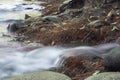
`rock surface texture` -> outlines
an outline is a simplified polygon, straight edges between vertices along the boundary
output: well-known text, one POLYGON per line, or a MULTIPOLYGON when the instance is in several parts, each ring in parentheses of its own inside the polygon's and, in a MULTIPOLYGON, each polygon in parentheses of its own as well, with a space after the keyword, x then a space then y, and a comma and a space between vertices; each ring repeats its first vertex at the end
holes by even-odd
POLYGON ((7 79, 4 80, 71 80, 71 79, 63 74, 54 72, 46 71, 42 71, 38 72, 35 72, 22 75, 14 76, 7 79))

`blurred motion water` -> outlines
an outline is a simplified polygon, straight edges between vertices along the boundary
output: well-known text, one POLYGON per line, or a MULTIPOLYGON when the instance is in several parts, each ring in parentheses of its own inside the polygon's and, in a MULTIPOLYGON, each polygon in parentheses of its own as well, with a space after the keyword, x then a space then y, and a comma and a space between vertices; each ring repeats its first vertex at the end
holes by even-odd
POLYGON ((55 61, 57 57, 61 54, 62 48, 50 47, 48 47, 38 48, 42 46, 40 45, 34 46, 34 44, 29 46, 23 45, 22 43, 12 42, 8 42, 11 41, 11 38, 7 36, 7 37, 2 35, 7 34, 7 32, 6 28, 8 25, 9 24, 17 20, 23 20, 26 14, 33 16, 33 17, 36 16, 42 15, 41 14, 40 10, 44 8, 38 5, 39 3, 34 1, 30 1, 16 0, 0 0, 0 34, 0 80, 5 77, 11 76, 12 75, 24 73, 33 71, 38 70, 48 69, 49 68, 55 66, 55 61))

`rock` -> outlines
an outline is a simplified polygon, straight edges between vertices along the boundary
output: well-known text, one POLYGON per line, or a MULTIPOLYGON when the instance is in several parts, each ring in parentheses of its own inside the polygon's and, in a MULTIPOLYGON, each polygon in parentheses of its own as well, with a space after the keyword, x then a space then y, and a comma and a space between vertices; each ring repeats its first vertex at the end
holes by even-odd
POLYGON ((59 13, 63 12, 67 9, 74 8, 78 9, 82 8, 84 4, 84 0, 66 0, 62 3, 64 4, 61 4, 60 8, 59 6, 59 13))
POLYGON ((62 67, 57 70, 62 73, 63 71, 64 73, 65 74, 69 76, 74 77, 77 75, 80 75, 84 73, 90 72, 91 73, 98 69, 99 70, 103 69, 102 68, 102 63, 101 65, 102 58, 98 55, 91 52, 93 51, 87 52, 87 49, 85 53, 79 50, 68 50, 70 51, 66 51, 61 55, 59 60, 58 61, 58 65, 57 63, 58 67, 62 67))
POLYGON ((105 20, 105 21, 112 22, 114 17, 116 14, 115 10, 111 10, 108 14, 105 20))
POLYGON ((103 61, 104 63, 105 70, 112 71, 120 71, 120 46, 112 50, 105 56, 103 61))
POLYGON ((97 74, 89 77, 84 80, 120 80, 120 73, 118 72, 106 72, 98 74, 97 74))
POLYGON ((14 23, 9 24, 7 28, 8 32, 15 32, 19 29, 25 27, 24 21, 22 20, 17 20, 19 21, 15 21, 14 23))
POLYGON ((57 22, 61 22, 61 19, 59 17, 55 16, 44 16, 46 17, 42 17, 42 21, 49 22, 47 21, 57 22))
POLYGON ((63 74, 55 72, 49 71, 41 71, 39 72, 34 72, 20 75, 11 77, 4 80, 71 80, 69 77, 63 74))
POLYGON ((31 17, 32 16, 30 16, 27 14, 25 14, 25 19, 27 19, 31 17))
POLYGON ((119 1, 117 0, 104 0, 104 3, 107 4, 113 3, 119 1))
POLYGON ((101 28, 102 26, 109 25, 109 23, 105 21, 101 20, 96 20, 91 22, 86 26, 93 28, 91 27, 96 28, 101 28))
POLYGON ((67 19, 65 20, 71 19, 75 17, 81 16, 83 11, 83 9, 68 9, 62 13, 61 12, 58 16, 62 18, 63 20, 67 19))

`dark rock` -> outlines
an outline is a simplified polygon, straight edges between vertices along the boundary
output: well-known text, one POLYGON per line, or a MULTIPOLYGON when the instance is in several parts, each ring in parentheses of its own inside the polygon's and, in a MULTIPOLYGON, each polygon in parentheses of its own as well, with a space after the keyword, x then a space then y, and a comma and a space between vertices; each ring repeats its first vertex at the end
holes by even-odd
POLYGON ((82 8, 84 4, 84 0, 66 0, 62 3, 64 4, 61 4, 60 8, 59 6, 59 11, 60 13, 66 11, 64 10, 72 8, 76 9, 74 8, 78 9, 82 8))
POLYGON ((62 13, 61 12, 58 16, 65 20, 71 19, 72 18, 77 17, 82 15, 83 9, 68 9, 62 13))
POLYGON ((115 10, 111 10, 108 14, 105 20, 105 21, 110 22, 112 22, 114 17, 115 17, 116 13, 115 10))
POLYGON ((104 63, 105 70, 110 71, 120 71, 120 47, 118 47, 112 50, 105 56, 103 61, 104 63))
POLYGON ((9 24, 7 28, 8 32, 15 32, 19 29, 25 27, 24 21, 22 20, 17 20, 19 21, 15 21, 14 23, 9 24))
POLYGON ((120 73, 118 72, 103 72, 105 73, 100 73, 89 77, 84 80, 120 80, 120 73))
POLYGON ((107 4, 117 2, 119 0, 104 0, 104 3, 107 4))
POLYGON ((28 10, 32 9, 34 8, 29 7, 28 8, 24 8, 28 10))
POLYGON ((101 20, 96 20, 91 22, 86 26, 93 28, 101 28, 102 26, 109 25, 109 23, 105 21, 101 20))
POLYGON ((30 16, 27 14, 25 14, 25 19, 27 19, 31 17, 32 16, 30 16))

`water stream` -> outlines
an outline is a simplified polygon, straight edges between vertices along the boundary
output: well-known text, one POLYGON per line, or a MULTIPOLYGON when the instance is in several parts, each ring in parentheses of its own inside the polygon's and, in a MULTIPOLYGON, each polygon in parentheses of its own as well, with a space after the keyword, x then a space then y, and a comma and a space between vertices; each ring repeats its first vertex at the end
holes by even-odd
POLYGON ((16 20, 23 20, 26 13, 34 17, 39 15, 41 14, 40 10, 44 7, 39 6, 38 3, 39 2, 32 2, 20 0, 0 0, 0 80, 5 77, 7 77, 13 75, 29 72, 37 70, 41 70, 50 68, 55 66, 55 62, 58 56, 61 54, 62 48, 54 47, 47 47, 39 48, 37 48, 42 46, 40 45, 34 45, 36 44, 28 45, 23 45, 23 43, 16 42, 12 42, 10 37, 6 36, 8 37, 3 36, 3 34, 8 34, 7 29, 6 29, 8 25, 16 20))

